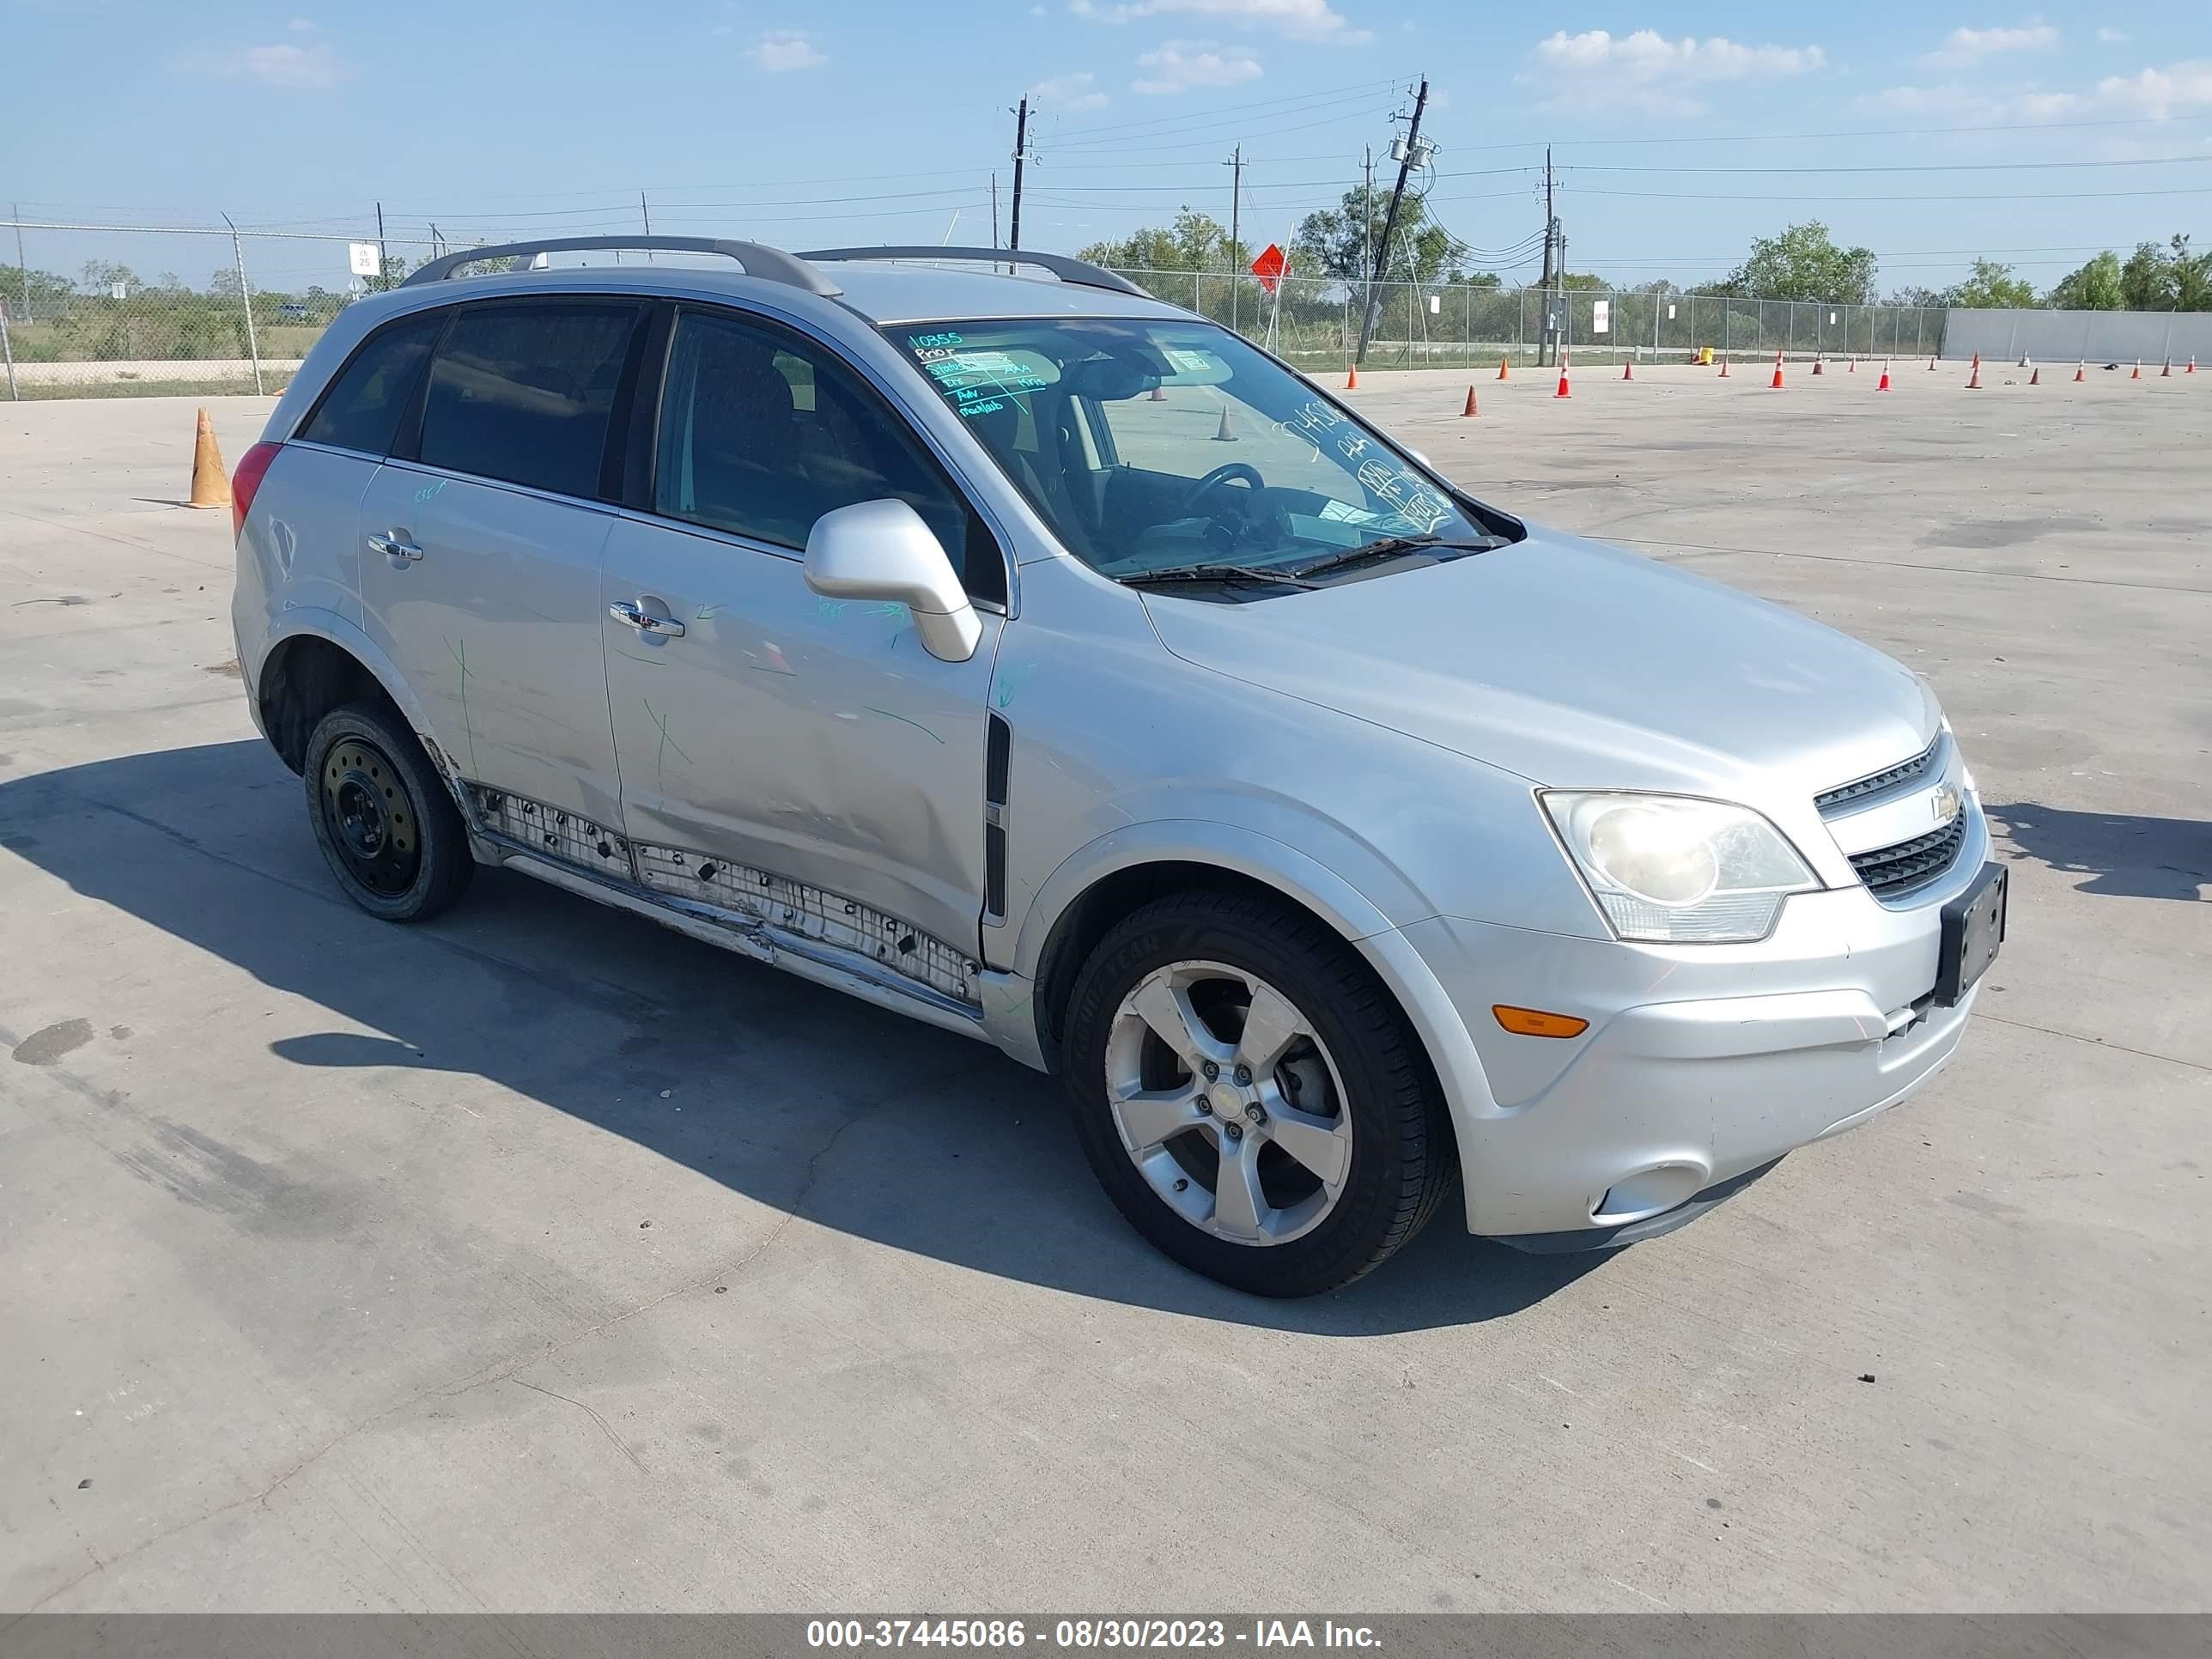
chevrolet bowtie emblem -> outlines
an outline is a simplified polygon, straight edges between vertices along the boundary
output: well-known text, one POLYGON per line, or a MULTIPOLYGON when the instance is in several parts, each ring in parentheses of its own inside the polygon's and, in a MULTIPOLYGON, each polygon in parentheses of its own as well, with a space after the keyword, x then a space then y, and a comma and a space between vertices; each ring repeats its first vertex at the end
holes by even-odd
POLYGON ((1961 809, 1961 797, 1957 786, 1947 782, 1938 787, 1930 798, 1931 809, 1936 823, 1940 826, 1947 826, 1956 818, 1961 809))

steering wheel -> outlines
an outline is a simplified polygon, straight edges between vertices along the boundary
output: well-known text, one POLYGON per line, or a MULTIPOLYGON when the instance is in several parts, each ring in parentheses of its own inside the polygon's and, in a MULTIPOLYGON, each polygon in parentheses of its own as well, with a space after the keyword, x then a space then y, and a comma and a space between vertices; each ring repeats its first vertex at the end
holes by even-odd
POLYGON ((1253 465, 1241 462, 1232 462, 1212 469, 1192 485, 1177 503, 1176 517, 1188 517, 1205 497, 1232 478, 1243 480, 1255 492, 1265 487, 1263 477, 1253 465))

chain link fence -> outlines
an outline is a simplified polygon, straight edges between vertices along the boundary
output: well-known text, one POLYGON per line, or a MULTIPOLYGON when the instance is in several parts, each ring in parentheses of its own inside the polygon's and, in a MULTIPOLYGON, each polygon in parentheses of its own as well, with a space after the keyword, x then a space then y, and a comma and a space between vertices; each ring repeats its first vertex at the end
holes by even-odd
MULTIPOLYGON (((1724 298, 1666 290, 1558 290, 1388 282, 1372 288, 1376 316, 1364 363, 1376 368, 1470 368, 1505 359, 1519 364, 1555 361, 1563 345, 1573 359, 1605 363, 1687 357, 1701 353, 1914 356, 1939 352, 1946 313, 1942 308, 1724 298)), ((1291 277, 1271 296, 1249 276, 1127 269, 1120 272, 1157 296, 1236 328, 1304 369, 1348 366, 1356 350, 1365 285, 1330 279, 1291 277)))
MULTIPOLYGON (((319 334, 361 290, 456 243, 392 237, 380 244, 387 275, 367 285, 349 275, 349 234, 260 228, 133 228, 6 221, 23 253, 0 280, 0 356, 7 359, 4 395, 18 398, 281 391, 319 334), (36 257, 42 246, 69 252, 70 268, 58 271, 36 257)), ((1666 290, 1568 290, 1393 283, 1375 285, 1376 322, 1364 362, 1373 368, 1468 368, 1498 362, 1554 362, 1561 347, 1584 362, 1662 360, 1700 353, 1923 356, 1941 350, 1945 313, 1942 309, 1721 298, 1666 290)), ((1348 366, 1358 345, 1364 284, 1291 276, 1271 295, 1249 275, 1128 270, 1121 273, 1160 298, 1235 328, 1303 368, 1317 371, 1348 366)))
MULTIPOLYGON (((0 395, 20 399, 96 396, 273 392, 283 389, 315 339, 363 285, 349 276, 349 246, 358 236, 198 227, 129 228, 23 221, 0 228, 0 349, 6 376, 0 395), (40 259, 64 249, 70 258, 40 259)), ((395 260, 427 256, 428 245, 393 240, 387 250, 395 260)))

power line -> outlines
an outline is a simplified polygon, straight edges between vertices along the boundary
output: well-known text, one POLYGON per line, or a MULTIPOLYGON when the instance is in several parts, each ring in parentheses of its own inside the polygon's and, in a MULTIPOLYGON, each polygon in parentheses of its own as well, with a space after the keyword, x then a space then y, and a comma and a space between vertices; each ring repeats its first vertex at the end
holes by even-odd
MULTIPOLYGON (((1773 133, 1698 135, 1656 135, 1614 138, 1575 138, 1571 142, 1577 148, 1748 143, 1782 143, 1836 138, 1923 137, 2024 131, 2037 132, 2170 124, 2212 118, 2212 112, 2162 117, 2119 118, 2067 122, 2039 122, 1847 130, 1773 133)), ((1520 141, 1503 143, 1454 147, 1468 152, 1542 149, 1540 141, 1520 141)))
MULTIPOLYGON (((1103 148, 1111 148, 1121 153, 1144 153, 1191 147, 1188 142, 1176 142, 1162 144, 1129 144, 1120 139, 1061 138, 1052 140, 1054 148, 1092 153, 1103 148)), ((1376 106, 1373 93, 1363 93, 1354 97, 1327 100, 1295 111, 1286 110, 1275 112, 1278 116, 1310 115, 1323 109, 1341 109, 1344 115, 1357 112, 1343 106, 1357 104, 1369 109, 1376 106)), ((1225 118, 1209 118, 1172 130, 1181 134, 1196 134, 1227 129, 1250 131, 1247 118, 1232 116, 1225 118)), ((1277 132, 1307 131, 1312 123, 1303 121, 1286 126, 1261 128, 1252 136, 1266 136, 1277 132)), ((1168 132, 1137 136, 1141 137, 1166 137, 1168 132)))
POLYGON ((1819 202, 1917 203, 2032 200, 2035 201, 2212 195, 2212 186, 2173 189, 2094 191, 2090 191, 1895 195, 1818 195, 1797 192, 1780 196, 1712 192, 1679 192, 1652 191, 1618 191, 1579 187, 1579 195, 1656 199, 1801 203, 1819 202))
MULTIPOLYGON (((1846 166, 1721 166, 1675 167, 1607 164, 1571 164, 1562 168, 1567 172, 1613 173, 1701 174, 1778 173, 1790 174, 1836 174, 2041 170, 2212 164, 2212 151, 2198 155, 2123 160, 2096 160, 1964 163, 1923 163, 1846 166)), ((1448 173, 1441 177, 1477 176, 1467 173, 1448 173)))

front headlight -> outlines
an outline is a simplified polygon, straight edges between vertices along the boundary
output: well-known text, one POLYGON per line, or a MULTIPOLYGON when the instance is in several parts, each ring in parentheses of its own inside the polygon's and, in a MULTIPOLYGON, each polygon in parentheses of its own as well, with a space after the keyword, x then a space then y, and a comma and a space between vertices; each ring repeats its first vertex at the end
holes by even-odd
POLYGON ((1616 932, 1622 939, 1667 942, 1741 942, 1763 939, 1771 931, 1788 894, 1818 890, 1820 884, 1791 843, 1763 817, 1747 808, 1719 802, 1652 794, 1546 791, 1540 798, 1568 852, 1616 932))

